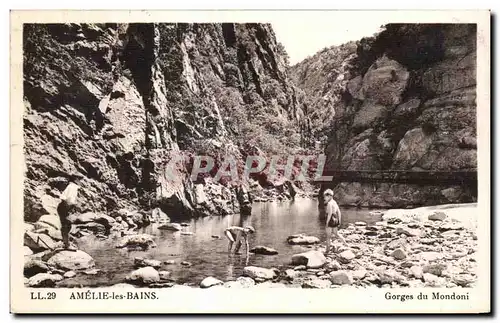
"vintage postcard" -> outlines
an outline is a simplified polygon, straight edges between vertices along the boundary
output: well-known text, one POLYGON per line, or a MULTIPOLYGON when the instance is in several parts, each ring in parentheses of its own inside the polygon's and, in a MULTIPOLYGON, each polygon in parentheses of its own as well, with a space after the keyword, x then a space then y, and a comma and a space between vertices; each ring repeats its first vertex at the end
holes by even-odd
POLYGON ((11 203, 10 310, 16 313, 490 313, 490 11, 304 11, 11 11, 11 203))

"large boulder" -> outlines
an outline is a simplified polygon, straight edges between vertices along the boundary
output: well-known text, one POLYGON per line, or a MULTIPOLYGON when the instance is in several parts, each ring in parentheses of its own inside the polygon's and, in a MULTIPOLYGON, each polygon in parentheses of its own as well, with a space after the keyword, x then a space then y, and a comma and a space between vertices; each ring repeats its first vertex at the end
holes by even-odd
POLYGON ((132 248, 139 248, 143 249, 152 248, 156 247, 156 244, 154 240, 153 236, 146 234, 136 234, 132 235, 129 235, 124 237, 116 246, 118 248, 125 248, 123 247, 132 248))
POLYGON ((95 262, 93 258, 88 254, 83 251, 79 250, 75 251, 64 250, 55 254, 48 260, 47 264, 54 267, 65 270, 75 270, 91 268, 95 266, 95 262))
POLYGON ((292 256, 292 265, 304 265, 308 267, 306 268, 321 268, 326 263, 326 259, 324 255, 324 254, 319 251, 315 250, 310 251, 298 254, 292 256))
POLYGON ((129 275, 126 278, 126 280, 133 283, 146 285, 152 283, 159 282, 160 280, 160 276, 157 270, 152 267, 144 267, 134 271, 129 275))
POLYGON ((62 280, 63 278, 61 275, 57 274, 41 273, 39 273, 29 278, 28 282, 28 286, 33 287, 54 287, 58 281, 62 280))
POLYGON ((58 229, 53 228, 52 226, 47 225, 44 227, 42 227, 33 231, 34 233, 43 234, 47 235, 48 236, 53 239, 53 240, 58 241, 62 240, 62 235, 60 230, 58 229))
POLYGON ((25 259, 24 266, 24 276, 26 277, 30 277, 40 273, 46 273, 50 271, 49 267, 43 261, 34 259, 25 259))
POLYGON ((308 236, 303 234, 298 234, 287 237, 287 241, 288 243, 294 245, 307 245, 316 244, 320 242, 320 239, 316 237, 312 236, 308 236))
POLYGON ((433 142, 432 136, 428 135, 421 127, 408 130, 401 141, 399 142, 394 159, 394 166, 402 169, 406 168, 410 168, 414 165, 416 161, 422 158, 429 150, 433 142))
POLYGON ((243 268, 243 275, 249 277, 253 279, 266 280, 271 280, 277 277, 278 273, 274 270, 255 266, 248 266, 243 268))
POLYGON ((268 255, 274 255, 278 254, 278 251, 272 248, 264 246, 257 246, 253 248, 249 251, 255 254, 268 255))
POLYGON ((45 214, 47 215, 42 215, 38 220, 38 222, 47 224, 48 225, 49 225, 55 229, 60 230, 61 228, 61 224, 60 220, 58 216, 53 214, 45 214))
POLYGON ((202 288, 208 288, 219 285, 223 285, 223 282, 220 280, 213 277, 207 277, 201 281, 200 286, 202 288))
POLYGON ((37 252, 50 249, 51 250, 55 249, 58 247, 62 246, 62 244, 57 242, 49 236, 47 234, 31 232, 24 232, 24 245, 28 246, 32 251, 37 252))

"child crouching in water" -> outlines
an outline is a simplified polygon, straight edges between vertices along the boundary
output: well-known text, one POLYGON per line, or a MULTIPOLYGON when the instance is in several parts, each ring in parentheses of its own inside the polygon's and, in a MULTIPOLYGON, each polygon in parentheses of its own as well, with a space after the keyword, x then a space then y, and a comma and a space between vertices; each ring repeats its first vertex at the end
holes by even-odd
POLYGON ((246 253, 247 257, 249 254, 249 250, 248 235, 255 233, 255 229, 251 226, 240 227, 238 226, 232 226, 225 229, 224 233, 229 241, 228 249, 228 253, 231 254, 232 247, 235 242, 236 244, 235 248, 234 253, 238 252, 242 244, 245 243, 246 253))

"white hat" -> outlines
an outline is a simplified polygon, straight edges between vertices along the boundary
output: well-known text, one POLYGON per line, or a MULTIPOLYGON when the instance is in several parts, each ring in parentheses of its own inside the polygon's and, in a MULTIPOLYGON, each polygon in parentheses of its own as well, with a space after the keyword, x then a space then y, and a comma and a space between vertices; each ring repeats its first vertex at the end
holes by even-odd
POLYGON ((251 232, 254 233, 255 233, 255 228, 254 230, 253 226, 248 225, 244 227, 246 228, 244 229, 246 229, 251 232))
POLYGON ((323 194, 324 196, 328 195, 333 196, 333 191, 330 189, 328 189, 324 191, 323 194))

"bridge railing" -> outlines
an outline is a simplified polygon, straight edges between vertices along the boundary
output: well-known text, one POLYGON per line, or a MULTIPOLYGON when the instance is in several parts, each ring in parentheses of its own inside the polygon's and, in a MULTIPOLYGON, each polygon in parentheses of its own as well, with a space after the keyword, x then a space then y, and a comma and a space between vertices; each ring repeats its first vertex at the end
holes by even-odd
POLYGON ((323 176, 332 176, 332 182, 388 182, 429 185, 430 184, 446 184, 469 185, 477 184, 477 170, 442 171, 425 171, 403 170, 331 170, 323 172, 323 176))

